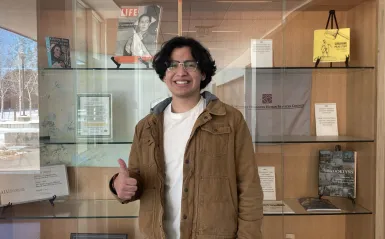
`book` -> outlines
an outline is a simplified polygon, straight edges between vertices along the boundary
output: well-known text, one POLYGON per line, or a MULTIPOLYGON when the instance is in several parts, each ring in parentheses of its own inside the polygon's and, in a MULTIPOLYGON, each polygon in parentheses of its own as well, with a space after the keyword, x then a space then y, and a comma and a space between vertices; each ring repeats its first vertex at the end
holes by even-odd
POLYGON ((70 46, 70 43, 69 39, 64 38, 52 37, 46 37, 46 47, 48 62, 48 67, 51 68, 71 68, 70 46))
POLYGON ((327 199, 322 198, 310 197, 301 197, 303 198, 299 198, 298 201, 305 210, 309 212, 318 211, 335 211, 337 212, 342 210, 333 204, 327 199))
POLYGON ((329 196, 344 197, 353 199, 356 198, 356 174, 357 156, 357 152, 353 151, 341 151, 339 146, 337 145, 335 150, 319 150, 319 170, 318 191, 319 195, 325 196, 329 196))
POLYGON ((263 213, 266 214, 285 214, 289 213, 290 214, 294 213, 294 212, 284 201, 278 200, 264 200, 263 203, 263 213))
POLYGON ((18 204, 51 199, 55 197, 69 196, 69 188, 67 172, 65 165, 51 165, 49 166, 41 166, 40 171, 26 174, 8 174, 0 175, 0 207, 6 206, 10 204, 14 205, 18 204))

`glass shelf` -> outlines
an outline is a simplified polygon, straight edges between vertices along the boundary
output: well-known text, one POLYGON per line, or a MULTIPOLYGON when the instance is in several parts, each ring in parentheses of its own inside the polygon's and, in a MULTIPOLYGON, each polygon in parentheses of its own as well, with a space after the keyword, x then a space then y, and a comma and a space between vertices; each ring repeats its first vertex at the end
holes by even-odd
MULTIPOLYGON (((139 214, 139 201, 126 204, 122 204, 115 200, 71 200, 61 201, 55 200, 55 206, 51 206, 48 201, 15 205, 4 209, 0 216, 0 219, 10 220, 25 219, 70 219, 93 218, 137 218, 139 214)), ((336 206, 341 209, 341 211, 335 212, 331 211, 315 212, 308 212, 298 203, 297 199, 285 199, 284 201, 295 213, 264 213, 265 216, 298 216, 321 215, 339 215, 372 214, 372 212, 359 205, 353 205, 350 200, 343 198, 327 198, 336 206)))
POLYGON ((347 142, 374 142, 374 139, 346 136, 258 136, 257 138, 253 140, 255 144, 264 144, 277 143, 281 144, 290 143, 329 143, 342 142, 340 143, 347 142))
POLYGON ((124 140, 88 140, 80 141, 62 140, 40 140, 40 143, 48 145, 49 144, 132 144, 132 141, 124 140))
MULTIPOLYGON (((340 143, 347 142, 374 142, 374 139, 357 137, 345 136, 260 136, 253 140, 254 144, 274 144, 303 143, 333 143, 342 142, 340 143)), ((134 142, 127 140, 88 140, 80 141, 82 140, 77 141, 71 140, 57 140, 41 139, 40 142, 42 144, 131 144, 134 142)))
POLYGON ((60 219, 83 218, 137 218, 139 214, 139 201, 126 204, 122 204, 116 200, 69 200, 61 201, 57 199, 54 202, 55 206, 52 206, 48 200, 39 202, 14 205, 7 208, 0 208, 0 212, 3 211, 0 215, 0 219, 12 220, 15 219, 60 219))
POLYGON ((149 70, 156 71, 152 68, 144 68, 146 67, 140 68, 134 68, 132 67, 128 68, 124 68, 120 67, 122 68, 44 68, 44 71, 48 70, 53 71, 55 70, 62 71, 80 70, 85 71, 99 70, 103 70, 108 71, 108 70, 127 71, 132 71, 145 70, 149 70))
POLYGON ((296 67, 253 67, 255 68, 247 67, 246 69, 265 70, 289 70, 304 69, 323 70, 339 70, 344 69, 348 70, 359 69, 373 69, 376 67, 372 66, 351 66, 347 67, 343 66, 335 66, 331 67, 327 66, 309 67, 303 67, 300 66, 296 67))
MULTIPOLYGON (((288 216, 296 216, 323 215, 344 215, 367 214, 371 214, 373 213, 369 210, 357 204, 353 204, 349 199, 334 197, 336 198, 328 197, 324 197, 327 198, 333 204, 337 207, 341 209, 341 211, 333 211, 309 212, 304 209, 297 200, 296 198, 290 199, 285 199, 284 202, 295 212, 293 213, 286 213, 283 215, 288 216)), ((268 214, 270 216, 281 215, 283 214, 268 214)))
POLYGON ((346 74, 351 73, 366 72, 370 73, 374 71, 375 67, 371 66, 358 66, 346 67, 340 66, 332 67, 328 67, 323 67, 263 67, 253 68, 249 67, 245 69, 246 73, 251 74, 251 73, 262 74, 280 75, 283 74, 346 74))
MULTIPOLYGON (((303 66, 300 66, 296 67, 261 67, 255 68, 247 67, 246 70, 251 70, 253 69, 258 71, 263 70, 280 70, 285 71, 285 70, 289 71, 294 70, 302 70, 306 69, 313 70, 323 70, 321 71, 330 70, 358 70, 375 69, 375 67, 373 66, 351 66, 347 67, 343 66, 339 66, 331 67, 327 66, 309 67, 303 66)), ((112 70, 132 71, 143 70, 150 70, 155 71, 154 68, 138 67, 140 68, 131 67, 123 68, 125 67, 116 68, 110 67, 112 68, 44 68, 44 71, 50 71, 54 70, 63 71, 80 70, 84 71, 101 70, 107 70, 105 71, 112 70)))

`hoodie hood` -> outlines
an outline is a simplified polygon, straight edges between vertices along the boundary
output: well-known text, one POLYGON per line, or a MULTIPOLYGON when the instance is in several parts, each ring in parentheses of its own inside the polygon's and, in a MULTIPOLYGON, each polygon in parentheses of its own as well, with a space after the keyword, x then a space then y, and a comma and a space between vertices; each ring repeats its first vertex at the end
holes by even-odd
MULTIPOLYGON (((171 102, 172 101, 172 97, 169 97, 167 98, 156 105, 152 108, 151 109, 150 113, 157 115, 163 112, 166 108, 171 102)), ((219 99, 215 96, 215 95, 207 91, 205 91, 201 93, 201 96, 206 100, 207 104, 208 105, 211 101, 219 99)))

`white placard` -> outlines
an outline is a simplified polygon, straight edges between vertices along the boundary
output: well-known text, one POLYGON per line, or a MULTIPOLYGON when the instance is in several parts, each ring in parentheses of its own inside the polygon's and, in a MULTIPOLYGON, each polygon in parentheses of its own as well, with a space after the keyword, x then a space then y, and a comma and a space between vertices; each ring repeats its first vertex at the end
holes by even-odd
POLYGON ((263 201, 263 213, 266 214, 288 214, 294 213, 294 211, 283 201, 263 201))
POLYGON ((276 196, 275 177, 275 168, 271 166, 267 166, 263 167, 258 167, 258 171, 260 178, 262 189, 264 196, 263 200, 276 200, 276 196))
POLYGON ((260 40, 258 39, 251 39, 251 66, 252 68, 261 67, 273 67, 273 41, 269 39, 260 40))
POLYGON ((54 165, 50 166, 42 166, 39 172, 27 174, 14 174, 0 175, 0 206, 6 206, 8 203, 17 204, 36 201, 53 198, 53 196, 60 197, 69 195, 69 189, 67 171, 65 165, 54 165))
POLYGON ((315 109, 316 131, 316 135, 319 136, 338 136, 338 127, 337 114, 336 103, 316 103, 315 105, 315 109))

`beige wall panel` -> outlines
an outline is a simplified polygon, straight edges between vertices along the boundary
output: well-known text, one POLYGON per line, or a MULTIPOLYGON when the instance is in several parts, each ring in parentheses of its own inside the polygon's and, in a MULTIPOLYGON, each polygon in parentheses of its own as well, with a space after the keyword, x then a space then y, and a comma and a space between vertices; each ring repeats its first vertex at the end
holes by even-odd
POLYGON ((115 233, 128 234, 128 238, 142 239, 140 231, 138 229, 138 219, 119 219, 111 218, 107 219, 99 218, 97 219, 74 219, 44 220, 41 221, 41 239, 49 239, 53 238, 58 239, 70 239, 70 233, 115 233))
POLYGON ((284 230, 285 234, 294 234, 296 239, 344 239, 342 238, 351 239, 345 236, 345 216, 293 216, 295 217, 289 216, 284 218, 284 230))

